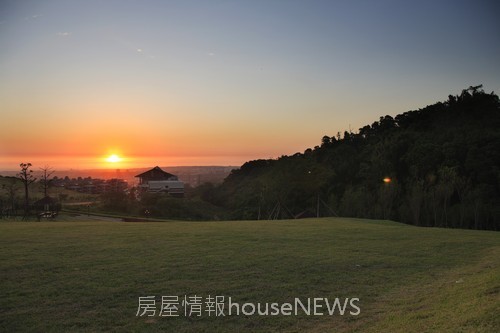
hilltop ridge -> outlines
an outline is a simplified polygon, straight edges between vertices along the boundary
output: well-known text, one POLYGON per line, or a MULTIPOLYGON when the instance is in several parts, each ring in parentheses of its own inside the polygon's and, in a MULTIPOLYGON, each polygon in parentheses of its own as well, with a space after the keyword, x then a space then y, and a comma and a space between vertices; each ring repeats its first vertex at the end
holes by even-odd
POLYGON ((333 136, 323 136, 320 145, 300 153, 275 159, 250 161, 231 173, 220 186, 208 189, 204 196, 212 203, 228 208, 236 219, 281 218, 333 215, 353 217, 390 219, 420 226, 430 226, 487 229, 500 230, 500 224, 500 116, 500 104, 498 96, 493 93, 485 93, 480 85, 463 90, 460 95, 449 95, 447 100, 430 105, 418 110, 405 112, 394 117, 384 116, 370 125, 364 126, 356 133, 346 131, 333 136))

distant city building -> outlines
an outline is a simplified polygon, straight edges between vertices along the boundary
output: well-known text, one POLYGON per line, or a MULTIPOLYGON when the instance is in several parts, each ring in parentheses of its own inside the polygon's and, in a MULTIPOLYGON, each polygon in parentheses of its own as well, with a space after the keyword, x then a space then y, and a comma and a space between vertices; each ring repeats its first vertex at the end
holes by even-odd
POLYGON ((157 166, 152 169, 136 176, 135 177, 139 178, 139 183, 138 187, 148 192, 152 193, 159 192, 163 192, 168 193, 173 196, 184 196, 184 182, 180 181, 178 177, 174 175, 164 171, 157 166))
POLYGON ((120 179, 115 178, 106 180, 102 179, 97 179, 89 177, 85 178, 79 177, 70 179, 69 177, 61 178, 54 177, 50 182, 51 186, 66 188, 66 189, 82 193, 95 194, 99 194, 111 191, 116 191, 114 192, 122 191, 126 192, 128 188, 128 184, 126 180, 120 179))
POLYGON ((123 179, 113 178, 114 179, 109 179, 105 181, 103 190, 106 192, 111 191, 111 192, 115 192, 126 191, 128 187, 128 183, 124 180, 123 179))

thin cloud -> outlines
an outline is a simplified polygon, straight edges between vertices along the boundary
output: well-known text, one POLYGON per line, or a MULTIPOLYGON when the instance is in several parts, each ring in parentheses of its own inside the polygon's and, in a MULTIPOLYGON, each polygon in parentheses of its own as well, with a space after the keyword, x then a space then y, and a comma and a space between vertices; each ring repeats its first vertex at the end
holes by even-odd
POLYGON ((35 20, 39 18, 45 16, 42 14, 35 14, 31 16, 29 16, 24 18, 24 20, 35 20))
POLYGON ((138 53, 143 57, 150 59, 156 59, 157 57, 157 56, 153 54, 149 54, 151 53, 140 48, 137 48, 136 51, 138 53))
POLYGON ((57 36, 66 37, 71 35, 71 32, 59 32, 56 34, 57 36))

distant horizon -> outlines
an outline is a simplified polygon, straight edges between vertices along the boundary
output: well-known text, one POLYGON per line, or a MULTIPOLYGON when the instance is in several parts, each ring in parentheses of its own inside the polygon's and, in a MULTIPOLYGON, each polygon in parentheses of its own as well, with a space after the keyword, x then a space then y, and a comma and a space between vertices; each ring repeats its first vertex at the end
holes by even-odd
POLYGON ((257 159, 273 159, 284 154, 276 154, 276 156, 253 155, 241 156, 174 156, 170 157, 166 156, 137 156, 117 155, 119 161, 109 162, 110 155, 94 156, 41 156, 24 154, 17 156, 0 156, 0 171, 17 171, 20 163, 32 163, 34 171, 47 166, 53 169, 70 170, 106 170, 146 168, 150 167, 159 166, 173 167, 180 166, 191 167, 202 166, 240 166, 249 161, 257 159))
POLYGON ((153 168, 157 166, 161 168, 194 168, 198 167, 207 168, 213 167, 214 168, 222 167, 220 168, 234 167, 238 168, 245 163, 237 164, 192 164, 188 165, 182 164, 166 164, 162 163, 143 165, 137 165, 121 167, 116 166, 112 167, 113 166, 89 167, 79 168, 68 166, 64 166, 58 167, 54 165, 50 164, 35 164, 28 159, 20 160, 16 165, 8 167, 0 167, 0 175, 2 175, 2 172, 8 172, 10 173, 19 171, 19 163, 31 163, 32 165, 31 169, 35 172, 39 172, 41 167, 42 168, 48 167, 56 172, 75 171, 105 171, 114 172, 117 170, 123 170, 121 171, 129 170, 144 169, 153 168))

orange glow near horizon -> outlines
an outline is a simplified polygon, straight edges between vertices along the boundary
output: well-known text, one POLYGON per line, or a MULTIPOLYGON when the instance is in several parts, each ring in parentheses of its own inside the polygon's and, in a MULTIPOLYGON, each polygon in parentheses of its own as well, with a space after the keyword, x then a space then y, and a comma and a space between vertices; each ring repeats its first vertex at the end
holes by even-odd
POLYGON ((113 154, 106 158, 106 161, 112 163, 116 163, 122 161, 122 158, 119 156, 115 154, 113 154))
POLYGON ((189 155, 141 155, 117 154, 123 160, 113 163, 107 161, 111 153, 98 155, 61 155, 21 154, 5 156, 0 156, 0 172, 5 171, 11 172, 18 171, 20 163, 32 163, 34 170, 47 165, 58 171, 71 170, 115 169, 120 169, 125 170, 139 168, 150 168, 157 165, 161 167, 186 166, 232 166, 236 167, 240 166, 247 161, 252 159, 267 158, 271 156, 253 154, 243 155, 189 155))
POLYGON ((389 177, 385 177, 383 180, 383 182, 387 184, 391 182, 393 180, 389 177))

